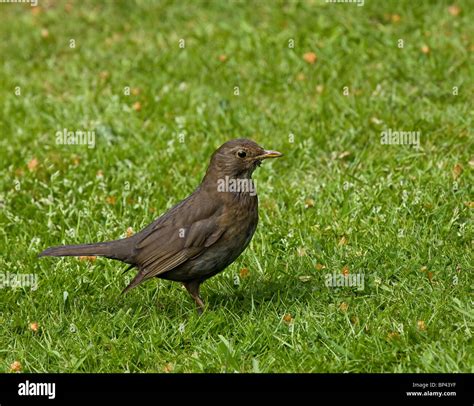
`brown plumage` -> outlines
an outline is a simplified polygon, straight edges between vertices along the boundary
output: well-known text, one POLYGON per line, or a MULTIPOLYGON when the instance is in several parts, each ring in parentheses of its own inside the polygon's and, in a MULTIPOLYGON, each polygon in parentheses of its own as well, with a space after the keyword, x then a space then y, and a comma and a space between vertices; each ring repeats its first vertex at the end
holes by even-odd
POLYGON ((207 171, 200 185, 190 196, 172 208, 140 232, 128 238, 101 243, 52 247, 45 250, 38 256, 81 256, 88 255, 101 256, 122 261, 138 269, 138 273, 128 286, 124 289, 124 293, 146 280, 155 277, 182 282, 197 304, 199 312, 203 310, 204 304, 199 294, 199 288, 201 283, 224 269, 240 255, 248 245, 255 231, 258 220, 258 200, 251 177, 253 172, 263 159, 282 156, 278 151, 266 151, 253 141, 244 139, 237 139, 225 143, 213 153, 207 171))

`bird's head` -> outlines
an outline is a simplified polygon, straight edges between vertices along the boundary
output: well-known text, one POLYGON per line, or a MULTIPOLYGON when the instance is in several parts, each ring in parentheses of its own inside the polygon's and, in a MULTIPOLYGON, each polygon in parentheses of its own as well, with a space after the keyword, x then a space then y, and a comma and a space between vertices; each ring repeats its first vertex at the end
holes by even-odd
POLYGON ((235 139, 225 143, 215 151, 211 158, 208 170, 206 175, 216 175, 220 177, 228 176, 230 178, 251 178, 252 173, 261 163, 264 159, 280 157, 283 155, 280 152, 271 150, 266 150, 253 141, 246 139, 235 139))

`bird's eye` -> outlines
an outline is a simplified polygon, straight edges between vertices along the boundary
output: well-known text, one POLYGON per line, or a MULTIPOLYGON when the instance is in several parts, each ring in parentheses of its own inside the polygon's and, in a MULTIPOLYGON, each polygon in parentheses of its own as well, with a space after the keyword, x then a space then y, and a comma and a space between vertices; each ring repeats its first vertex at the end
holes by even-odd
POLYGON ((244 150, 239 150, 237 153, 237 155, 241 158, 245 158, 247 154, 246 153, 244 150))

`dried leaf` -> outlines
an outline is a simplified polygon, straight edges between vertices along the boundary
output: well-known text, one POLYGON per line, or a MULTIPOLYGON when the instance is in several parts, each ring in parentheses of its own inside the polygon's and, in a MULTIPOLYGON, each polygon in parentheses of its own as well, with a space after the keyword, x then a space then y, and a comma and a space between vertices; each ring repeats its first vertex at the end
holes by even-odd
POLYGON ((116 197, 114 196, 107 196, 106 199, 107 204, 114 205, 116 204, 116 197))
POLYGON ((358 325, 359 323, 359 318, 357 316, 353 315, 354 316, 351 316, 350 320, 353 325, 358 325))
POLYGON ((306 248, 302 247, 298 247, 297 250, 297 255, 300 257, 306 256, 307 255, 306 248))
POLYGON ((163 372, 168 373, 173 372, 174 368, 174 365, 171 363, 166 363, 163 368, 163 372))
POLYGON ((342 269, 342 274, 346 277, 348 276, 350 272, 349 273, 349 269, 348 265, 345 265, 342 269))
POLYGON ((133 110, 137 111, 137 112, 141 111, 142 107, 141 103, 139 101, 135 102, 132 106, 133 110))
POLYGON ((96 174, 96 177, 99 178, 103 178, 104 176, 104 174, 102 170, 98 170, 96 174))
POLYGON ((424 44, 421 48, 421 52, 425 54, 429 54, 430 53, 430 49, 429 46, 425 45, 424 44))
POLYGON ((391 16, 391 20, 393 23, 397 23, 400 22, 401 18, 399 14, 392 14, 391 16))
POLYGON ((140 89, 137 87, 133 87, 131 90, 131 94, 135 96, 136 96, 140 94, 140 89))
POLYGON ((418 320, 417 322, 417 326, 420 331, 424 331, 426 330, 426 326, 424 321, 422 320, 418 320))
POLYGON ((239 273, 239 274, 241 278, 245 278, 249 276, 249 269, 247 268, 242 268, 239 273))
POLYGON ((110 77, 110 73, 107 71, 101 71, 99 74, 99 76, 102 80, 106 80, 110 77))
POLYGON ((299 81, 303 81, 305 80, 305 76, 304 73, 299 73, 296 77, 297 80, 299 81))
POLYGON ((448 12, 453 16, 458 16, 460 14, 461 10, 459 6, 455 5, 452 5, 448 7, 448 12))
POLYGON ((322 264, 318 263, 315 265, 315 269, 319 271, 327 268, 326 267, 326 266, 322 264))
POLYGON ((314 207, 315 203, 315 201, 313 199, 309 198, 305 200, 305 206, 304 206, 306 209, 314 207))
POLYGON ((224 54, 220 54, 218 58, 220 62, 226 62, 227 60, 227 56, 224 54))
POLYGON ((344 313, 347 312, 349 306, 346 302, 342 302, 339 306, 340 311, 344 313))
POLYGON ((39 163, 37 159, 34 157, 28 162, 27 166, 30 172, 32 172, 36 170, 39 163))
POLYGON ((48 38, 49 36, 49 31, 47 29, 43 28, 42 30, 41 28, 41 37, 44 38, 48 38))
POLYGON ((86 261, 93 262, 95 261, 97 257, 95 256, 79 256, 79 260, 82 261, 86 261))
POLYGON ((352 153, 348 151, 344 151, 342 152, 338 155, 338 159, 341 159, 342 160, 350 156, 351 154, 352 153))
POLYGON ((311 276, 305 275, 303 276, 299 276, 299 280, 303 282, 309 282, 312 278, 311 276))
POLYGON ((285 314, 283 317, 283 321, 288 324, 292 323, 293 322, 293 318, 291 314, 285 314))
POLYGON ((469 208, 474 208, 474 201, 469 201, 471 202, 464 202, 464 205, 469 208))
POLYGON ((32 15, 36 16, 37 15, 41 14, 42 10, 42 8, 41 7, 37 5, 36 7, 31 7, 31 11, 32 15))
POLYGON ((22 368, 21 363, 18 361, 14 361, 10 366, 10 370, 13 372, 20 372, 22 368))
POLYGON ((346 236, 342 236, 338 243, 339 247, 340 246, 346 245, 348 241, 347 240, 346 236))
POLYGON ((462 166, 460 164, 456 164, 453 168, 452 173, 453 179, 456 180, 462 174, 463 170, 462 166))
POLYGON ((321 85, 317 85, 316 87, 316 91, 318 94, 322 94, 324 90, 324 86, 320 84, 321 85))
POLYGON ((317 58, 316 54, 313 52, 308 52, 303 55, 303 59, 308 63, 310 64, 314 64, 316 62, 317 58))
POLYGON ((133 227, 128 227, 126 231, 126 236, 127 238, 132 236, 133 234, 134 236, 134 232, 132 228, 133 227))
POLYGON ((387 339, 391 341, 392 340, 398 340, 400 336, 398 332, 392 332, 394 331, 387 333, 387 339))
POLYGON ((39 329, 39 324, 36 322, 31 322, 29 328, 30 326, 30 330, 34 331, 32 332, 37 332, 39 329))

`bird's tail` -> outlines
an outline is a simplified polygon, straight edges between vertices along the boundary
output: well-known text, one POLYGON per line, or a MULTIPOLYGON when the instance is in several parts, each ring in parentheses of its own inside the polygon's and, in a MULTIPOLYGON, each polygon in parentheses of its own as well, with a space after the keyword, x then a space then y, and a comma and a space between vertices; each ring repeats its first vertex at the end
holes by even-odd
POLYGON ((101 256, 126 262, 130 257, 130 245, 127 239, 113 241, 89 244, 71 245, 57 246, 48 248, 39 254, 38 257, 51 256, 55 257, 70 256, 101 256))

